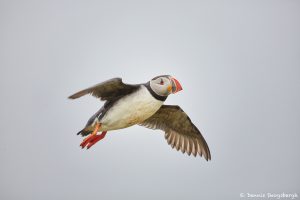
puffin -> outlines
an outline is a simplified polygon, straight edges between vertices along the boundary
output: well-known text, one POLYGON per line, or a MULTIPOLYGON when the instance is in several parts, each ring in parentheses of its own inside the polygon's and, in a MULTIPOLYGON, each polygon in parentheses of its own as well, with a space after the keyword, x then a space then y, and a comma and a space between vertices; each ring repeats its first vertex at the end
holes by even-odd
POLYGON ((126 128, 134 125, 138 125, 153 129, 159 129, 165 132, 165 138, 167 142, 171 147, 188 155, 198 156, 203 156, 207 161, 211 160, 211 155, 207 143, 197 127, 192 122, 188 115, 177 105, 165 105, 164 102, 170 94, 174 94, 182 90, 182 87, 178 80, 169 75, 160 75, 145 83, 139 84, 124 84, 121 78, 113 78, 78 92, 68 97, 70 99, 76 99, 89 94, 105 102, 103 106, 89 119, 85 127, 76 134, 86 138, 80 143, 81 148, 90 148, 105 137, 108 131, 116 130, 126 128))

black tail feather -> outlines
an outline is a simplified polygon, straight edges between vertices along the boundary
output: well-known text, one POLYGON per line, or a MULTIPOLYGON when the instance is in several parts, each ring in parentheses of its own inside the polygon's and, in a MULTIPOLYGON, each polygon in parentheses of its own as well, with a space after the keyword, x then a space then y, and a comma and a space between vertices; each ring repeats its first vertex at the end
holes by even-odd
POLYGON ((80 130, 77 134, 77 135, 81 134, 82 130, 80 130))
POLYGON ((83 129, 76 134, 78 135, 86 136, 89 135, 91 132, 92 134, 92 131, 88 131, 83 129))

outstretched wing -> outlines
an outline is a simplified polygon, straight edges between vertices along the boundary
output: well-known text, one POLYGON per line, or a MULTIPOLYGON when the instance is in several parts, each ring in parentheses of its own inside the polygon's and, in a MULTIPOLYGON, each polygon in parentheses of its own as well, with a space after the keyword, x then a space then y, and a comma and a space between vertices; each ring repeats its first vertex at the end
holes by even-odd
POLYGON ((68 97, 71 99, 75 99, 83 96, 87 94, 90 94, 102 100, 107 100, 109 101, 119 97, 123 96, 132 92, 138 89, 139 85, 132 85, 123 83, 121 78, 114 78, 101 83, 100 83, 96 85, 80 91, 68 97))
POLYGON ((160 129, 165 131, 165 137, 169 145, 173 148, 175 147, 177 150, 181 150, 184 154, 185 152, 189 155, 192 153, 195 157, 198 153, 201 157, 203 155, 207 161, 211 159, 211 156, 209 148, 205 140, 196 126, 192 123, 190 119, 187 115, 179 106, 167 105, 163 105, 154 115, 149 118, 139 125, 144 126, 148 128, 155 129, 160 129))

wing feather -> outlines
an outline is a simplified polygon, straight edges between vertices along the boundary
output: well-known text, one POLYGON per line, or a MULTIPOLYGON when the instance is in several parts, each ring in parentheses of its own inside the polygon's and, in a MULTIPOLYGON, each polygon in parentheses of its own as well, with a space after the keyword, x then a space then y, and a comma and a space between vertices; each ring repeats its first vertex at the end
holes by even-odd
POLYGON ((107 100, 109 101, 125 95, 130 93, 137 89, 138 89, 139 85, 132 85, 123 83, 121 78, 113 78, 88 88, 80 91, 70 96, 69 95, 69 99, 76 99, 81 97, 87 94, 91 94, 93 96, 97 98, 100 98, 100 100, 107 100))
POLYGON ((206 160, 211 160, 210 150, 203 136, 184 111, 178 106, 167 105, 163 105, 154 115, 149 118, 139 125, 144 126, 148 128, 155 129, 160 129, 165 131, 165 137, 168 143, 171 147, 176 149, 177 151, 181 150, 183 154, 186 153, 189 155, 193 154, 195 156, 199 155, 201 156, 203 155, 206 160))

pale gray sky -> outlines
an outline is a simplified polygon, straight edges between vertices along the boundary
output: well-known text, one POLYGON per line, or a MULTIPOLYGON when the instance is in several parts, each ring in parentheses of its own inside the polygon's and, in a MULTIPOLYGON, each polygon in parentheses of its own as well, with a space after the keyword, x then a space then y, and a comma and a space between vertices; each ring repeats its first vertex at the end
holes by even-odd
POLYGON ((295 0, 213 1, 161 1, 6 1, 0 0, 0 86, 1 92, 0 117, 1 133, 0 160, 0 200, 85 199, 185 199, 194 200, 205 199, 240 199, 240 193, 299 192, 300 178, 299 136, 300 128, 300 2, 295 0), (141 83, 161 74, 171 74, 181 82, 184 90, 168 98, 165 104, 178 104, 186 111, 207 140, 212 154, 211 162, 181 154, 168 146, 161 131, 155 131, 136 126, 127 129, 110 132, 105 139, 88 151, 78 148, 82 138, 75 135, 85 124, 89 117, 104 104, 89 96, 72 102, 66 98, 76 91, 113 77, 122 77, 126 83, 141 83))

